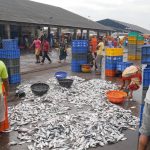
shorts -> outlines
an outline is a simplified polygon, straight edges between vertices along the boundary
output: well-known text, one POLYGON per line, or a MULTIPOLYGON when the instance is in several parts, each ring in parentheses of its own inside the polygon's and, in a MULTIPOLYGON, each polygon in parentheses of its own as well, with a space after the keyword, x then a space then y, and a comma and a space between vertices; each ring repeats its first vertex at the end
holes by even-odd
POLYGON ((150 136, 150 104, 146 103, 145 103, 143 115, 142 125, 139 131, 142 135, 149 136, 150 136))
POLYGON ((40 55, 40 50, 41 49, 37 48, 35 50, 35 55, 40 55))

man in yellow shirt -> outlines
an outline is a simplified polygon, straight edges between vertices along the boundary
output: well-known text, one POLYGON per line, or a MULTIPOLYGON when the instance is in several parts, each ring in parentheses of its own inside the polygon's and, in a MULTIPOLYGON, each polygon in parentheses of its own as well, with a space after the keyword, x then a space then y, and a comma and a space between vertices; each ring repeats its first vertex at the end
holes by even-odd
POLYGON ((101 74, 102 60, 103 56, 102 53, 104 49, 104 44, 102 40, 103 39, 99 39, 99 44, 97 46, 97 53, 96 60, 97 70, 96 74, 99 74, 97 75, 101 74))
POLYGON ((1 122, 5 119, 4 115, 5 115, 4 101, 2 91, 2 83, 4 85, 5 93, 4 92, 5 96, 8 96, 8 84, 9 86, 8 81, 8 75, 7 70, 5 65, 1 60, 0 62, 0 122, 1 122))

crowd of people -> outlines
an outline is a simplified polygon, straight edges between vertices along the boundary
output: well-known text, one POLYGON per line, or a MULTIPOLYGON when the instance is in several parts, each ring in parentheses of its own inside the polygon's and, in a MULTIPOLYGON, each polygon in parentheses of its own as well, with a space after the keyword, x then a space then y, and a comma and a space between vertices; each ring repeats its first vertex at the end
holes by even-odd
MULTIPOLYGON (((99 37, 101 38, 96 38, 94 35, 89 41, 89 47, 90 51, 92 54, 93 58, 92 63, 94 63, 94 65, 93 70, 94 68, 97 72, 97 74, 101 74, 100 73, 101 64, 103 56, 102 54, 104 50, 105 46, 110 47, 121 47, 122 45, 122 44, 119 38, 113 39, 115 38, 109 37, 105 38, 99 37), (97 63, 100 63, 100 65, 95 64, 97 63)), ((41 37, 39 38, 36 36, 33 41, 29 48, 30 49, 34 47, 35 52, 35 56, 36 62, 34 63, 37 63, 44 64, 45 60, 46 57, 48 61, 50 62, 48 63, 52 63, 52 61, 49 55, 50 52, 52 52, 52 47, 50 44, 49 40, 45 37, 41 37)), ((68 43, 66 39, 62 36, 60 41, 58 43, 59 55, 58 62, 61 63, 63 59, 65 63, 66 60, 67 54, 68 43)))
POLYGON ((118 48, 122 47, 122 43, 123 44, 119 38, 113 39, 115 38, 109 37, 105 38, 101 37, 97 38, 98 37, 94 36, 90 39, 89 44, 88 60, 88 64, 91 64, 92 66, 92 70, 95 70, 96 74, 99 75, 101 74, 102 62, 103 56, 104 58, 103 51, 105 51, 105 47, 114 48, 112 47, 117 48, 118 46, 118 48))
MULTIPOLYGON (((51 65, 52 61, 49 55, 50 52, 52 52, 52 48, 47 38, 43 37, 45 38, 41 38, 35 37, 34 41, 33 42, 29 48, 31 49, 33 46, 35 51, 35 56, 36 62, 34 63, 41 63, 39 64, 43 65, 45 61, 45 58, 47 58, 47 59, 51 65), (39 58, 42 57, 42 59, 39 58)), ((67 54, 67 49, 68 45, 65 39, 63 38, 65 37, 62 37, 60 42, 59 45, 59 59, 58 61, 60 64, 63 59, 65 63, 66 60, 67 54)))

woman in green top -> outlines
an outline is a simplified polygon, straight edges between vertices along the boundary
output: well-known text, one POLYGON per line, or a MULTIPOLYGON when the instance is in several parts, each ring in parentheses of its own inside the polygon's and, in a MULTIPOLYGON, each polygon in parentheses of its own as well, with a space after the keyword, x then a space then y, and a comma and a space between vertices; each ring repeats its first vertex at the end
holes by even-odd
MULTIPOLYGON (((7 97, 8 95, 8 85, 9 87, 8 79, 8 75, 7 70, 5 65, 1 60, 0 62, 0 132, 1 132, 9 128, 8 120, 7 109, 7 104, 5 100, 4 102, 4 98, 3 96, 7 97), (3 87, 4 89, 2 93, 2 85, 3 83, 3 87)), ((6 101, 6 98, 5 99, 6 101)))

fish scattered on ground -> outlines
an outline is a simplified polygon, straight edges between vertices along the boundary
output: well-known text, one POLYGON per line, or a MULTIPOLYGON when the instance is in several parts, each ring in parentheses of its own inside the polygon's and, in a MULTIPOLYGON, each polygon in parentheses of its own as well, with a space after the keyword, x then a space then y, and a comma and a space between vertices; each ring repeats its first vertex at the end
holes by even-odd
POLYGON ((90 147, 103 146, 107 144, 116 143, 120 141, 127 140, 123 132, 123 131, 127 129, 136 129, 138 122, 138 118, 132 115, 132 111, 123 109, 119 106, 113 104, 108 101, 105 93, 109 90, 118 88, 118 87, 110 82, 98 79, 94 79, 87 81, 79 77, 73 76, 68 77, 74 80, 72 87, 69 89, 60 86, 55 78, 51 78, 46 82, 49 86, 49 91, 44 95, 40 97, 34 95, 30 89, 31 83, 28 83, 24 85, 21 85, 17 88, 23 90, 26 94, 26 96, 22 98, 22 102, 14 106, 9 107, 9 117, 12 131, 18 132, 17 140, 20 140, 19 145, 26 143, 28 143, 28 150, 35 150, 47 148, 55 150, 84 150, 90 148, 90 147))

